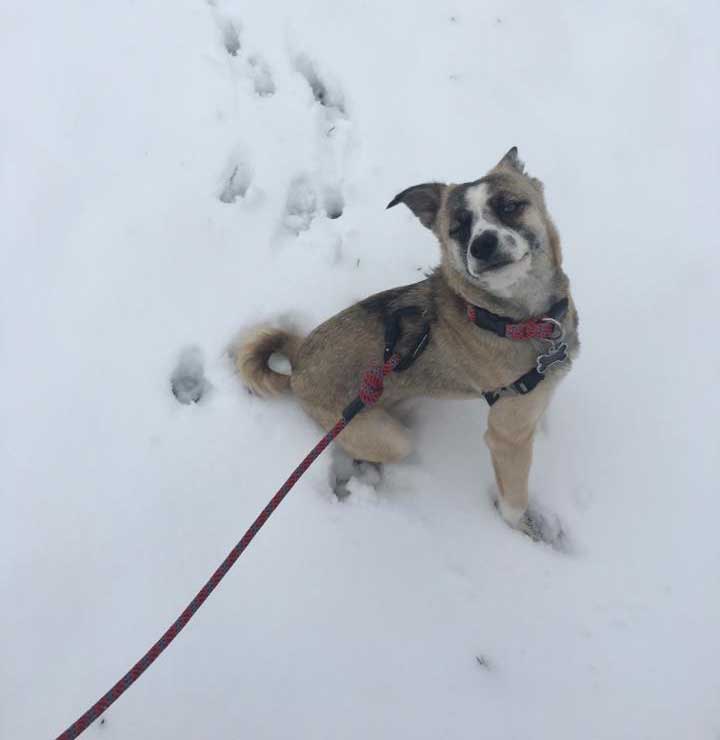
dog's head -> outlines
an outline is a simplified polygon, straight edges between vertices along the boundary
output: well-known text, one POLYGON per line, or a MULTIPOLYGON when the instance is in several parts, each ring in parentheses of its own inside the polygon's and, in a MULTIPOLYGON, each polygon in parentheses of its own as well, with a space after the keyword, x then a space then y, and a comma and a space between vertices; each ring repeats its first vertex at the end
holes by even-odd
POLYGON ((424 225, 437 235, 443 251, 443 267, 451 270, 463 281, 491 293, 505 293, 530 274, 551 271, 560 264, 559 240, 546 209, 541 181, 528 176, 518 155, 517 148, 513 147, 488 174, 476 181, 457 185, 427 183, 411 187, 398 194, 389 204, 388 208, 402 202, 408 206, 424 225))

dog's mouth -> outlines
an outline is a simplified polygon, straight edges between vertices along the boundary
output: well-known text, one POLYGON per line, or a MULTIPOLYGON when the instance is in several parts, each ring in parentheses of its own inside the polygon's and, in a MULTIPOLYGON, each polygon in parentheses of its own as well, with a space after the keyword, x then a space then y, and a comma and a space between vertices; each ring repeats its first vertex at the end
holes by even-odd
POLYGON ((501 260, 488 264, 484 265, 479 269, 472 271, 472 274, 477 277, 490 274, 496 273, 508 267, 521 264, 530 257, 527 252, 524 256, 517 260, 507 259, 501 260))
POLYGON ((504 260, 486 266, 479 271, 479 275, 480 274, 497 271, 502 269, 507 266, 516 264, 515 260, 504 260))

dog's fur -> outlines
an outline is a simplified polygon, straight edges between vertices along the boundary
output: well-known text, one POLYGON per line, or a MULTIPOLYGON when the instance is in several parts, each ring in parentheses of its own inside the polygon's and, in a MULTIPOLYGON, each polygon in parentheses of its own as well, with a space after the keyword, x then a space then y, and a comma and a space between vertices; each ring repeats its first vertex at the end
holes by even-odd
MULTIPOLYGON (((262 327, 233 350, 236 365, 249 389, 263 396, 291 389, 309 415, 327 430, 333 425, 348 402, 357 394, 360 378, 366 369, 377 364, 382 355, 385 317, 402 307, 415 306, 421 311, 402 319, 402 336, 397 349, 401 355, 411 350, 424 324, 429 322, 432 334, 426 350, 408 370, 387 376, 384 393, 378 405, 359 414, 337 440, 352 457, 381 463, 399 461, 412 451, 410 434, 393 413, 399 402, 413 397, 472 398, 511 383, 532 368, 543 343, 539 341, 510 341, 473 325, 466 316, 467 302, 519 321, 543 315, 553 303, 567 296, 570 305, 562 323, 572 357, 578 351, 577 316, 562 263, 559 235, 547 211, 541 182, 528 176, 513 147, 487 175, 475 181, 458 185, 431 183, 411 187, 397 195, 388 207, 403 202, 439 240, 442 256, 441 266, 425 281, 375 294, 321 324, 306 339, 284 330, 262 327), (268 361, 275 352, 287 356, 292 366, 290 377, 269 369, 268 361)), ((486 440, 491 452, 500 496, 497 506, 510 525, 523 527, 528 504, 528 481, 534 430, 566 365, 550 371, 547 378, 528 395, 502 398, 490 408, 486 440)))

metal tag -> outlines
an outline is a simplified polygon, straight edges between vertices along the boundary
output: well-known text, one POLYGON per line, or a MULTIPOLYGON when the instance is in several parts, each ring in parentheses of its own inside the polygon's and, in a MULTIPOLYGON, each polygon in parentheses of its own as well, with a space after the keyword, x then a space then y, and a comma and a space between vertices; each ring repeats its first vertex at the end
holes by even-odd
POLYGON ((543 376, 548 369, 557 364, 565 362, 568 358, 568 346, 566 342, 562 342, 557 344, 553 344, 547 352, 539 355, 537 358, 537 371, 543 376))

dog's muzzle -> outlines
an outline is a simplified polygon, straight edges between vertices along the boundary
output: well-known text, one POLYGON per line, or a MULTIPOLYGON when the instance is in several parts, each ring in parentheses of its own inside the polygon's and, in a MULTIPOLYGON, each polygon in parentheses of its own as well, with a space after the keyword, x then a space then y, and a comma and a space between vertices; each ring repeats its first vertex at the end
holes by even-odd
POLYGON ((508 245, 504 245, 496 229, 487 229, 473 238, 469 246, 467 260, 469 273, 476 276, 502 269, 517 262, 507 251, 508 246, 512 249, 515 245, 514 240, 508 245))

